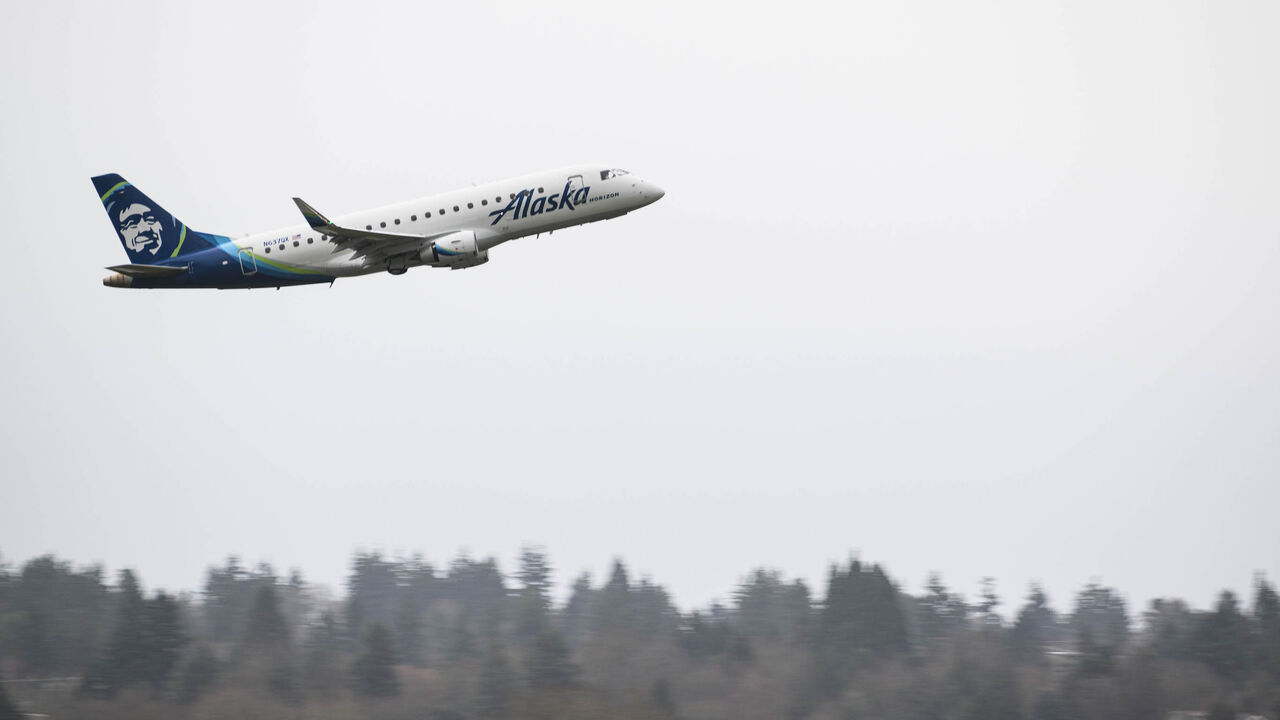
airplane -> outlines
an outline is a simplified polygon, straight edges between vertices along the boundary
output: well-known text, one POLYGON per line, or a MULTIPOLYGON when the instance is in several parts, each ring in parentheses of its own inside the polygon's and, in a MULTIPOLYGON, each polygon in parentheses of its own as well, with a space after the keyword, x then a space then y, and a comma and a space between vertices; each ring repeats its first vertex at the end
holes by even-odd
POLYGON ((582 165, 536 173, 329 219, 300 198, 292 198, 307 224, 235 238, 192 230, 118 174, 95 175, 91 180, 129 257, 129 264, 106 267, 114 273, 103 280, 104 286, 128 288, 262 288, 334 282, 336 278, 384 272, 397 276, 416 266, 464 269, 487 263, 489 249, 509 240, 618 217, 662 199, 665 191, 623 170, 600 165, 582 165))

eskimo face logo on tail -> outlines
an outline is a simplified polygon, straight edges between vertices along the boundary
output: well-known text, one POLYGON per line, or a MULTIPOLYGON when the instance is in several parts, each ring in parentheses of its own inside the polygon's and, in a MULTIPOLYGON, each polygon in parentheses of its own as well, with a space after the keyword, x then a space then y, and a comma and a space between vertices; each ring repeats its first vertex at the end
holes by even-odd
POLYGON ((512 213, 512 219, 520 219, 564 209, 572 211, 576 209, 575 204, 586 203, 589 192, 589 185, 574 190, 570 183, 566 183, 562 191, 548 196, 534 198, 534 189, 526 189, 516 194, 506 207, 489 213, 492 218, 491 226, 502 220, 508 213, 512 213))
POLYGON ((147 250, 153 255, 157 254, 163 245, 163 232, 162 225, 153 209, 140 202, 133 202, 124 207, 115 218, 118 230, 128 250, 137 253, 147 250))
POLYGON ((175 255, 181 248, 186 236, 186 228, 162 208, 127 182, 121 181, 103 195, 104 208, 117 231, 126 250, 135 261, 145 261, 150 257, 172 257, 166 247, 175 255))

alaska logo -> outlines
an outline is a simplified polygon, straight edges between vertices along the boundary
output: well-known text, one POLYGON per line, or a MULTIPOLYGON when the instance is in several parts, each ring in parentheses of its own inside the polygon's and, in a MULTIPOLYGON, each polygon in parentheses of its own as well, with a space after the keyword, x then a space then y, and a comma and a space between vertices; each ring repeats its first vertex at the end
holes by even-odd
POLYGON ((101 192, 101 199, 131 260, 135 262, 152 262, 156 259, 175 257, 180 253, 188 234, 187 227, 118 175, 111 174, 93 178, 95 185, 101 192))
POLYGON ((571 191, 571 183, 566 183, 562 192, 543 197, 534 198, 532 189, 523 190, 514 197, 505 208, 491 212, 489 216, 494 218, 490 225, 495 225, 505 217, 508 213, 512 213, 513 219, 520 219, 561 209, 576 210, 574 203, 582 204, 588 201, 589 185, 571 191))

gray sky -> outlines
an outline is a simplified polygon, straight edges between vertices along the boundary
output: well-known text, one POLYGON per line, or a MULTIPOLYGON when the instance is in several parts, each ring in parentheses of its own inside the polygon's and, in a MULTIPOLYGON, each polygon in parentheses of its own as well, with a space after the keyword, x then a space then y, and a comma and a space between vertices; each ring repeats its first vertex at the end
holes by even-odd
POLYGON ((354 549, 497 556, 509 570, 521 543, 545 546, 564 585, 583 569, 599 578, 615 555, 668 588, 685 609, 726 595, 752 566, 774 566, 822 591, 826 564, 857 551, 916 593, 931 569, 970 596, 983 576, 996 576, 1008 611, 1038 577, 1061 610, 1090 578, 1118 587, 1135 603, 1170 594, 1204 607, 1222 587, 1247 592, 1254 570, 1280 578, 1280 330, 1280 140, 1280 5, 1260 2, 611 4, 607 3, 20 3, 0 26, 0 205, 9 219, 0 302, 0 552, 12 563, 41 553, 138 569, 148 587, 198 589, 206 566, 233 552, 340 587, 354 549), (104 266, 126 261, 88 177, 118 171, 194 228, 232 235, 298 223, 293 194, 332 215, 580 161, 628 167, 668 191, 661 203, 618 220, 501 246, 483 268, 349 278, 328 286, 259 291, 125 291, 101 287, 104 266))

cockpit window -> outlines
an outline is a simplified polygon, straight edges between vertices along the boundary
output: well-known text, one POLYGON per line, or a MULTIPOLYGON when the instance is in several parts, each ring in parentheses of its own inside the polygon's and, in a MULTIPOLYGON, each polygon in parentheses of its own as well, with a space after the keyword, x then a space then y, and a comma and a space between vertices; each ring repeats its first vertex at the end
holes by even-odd
POLYGON ((617 177, 623 176, 628 174, 627 171, 620 169, 611 169, 607 170, 601 171, 600 175, 602 181, 617 177))

